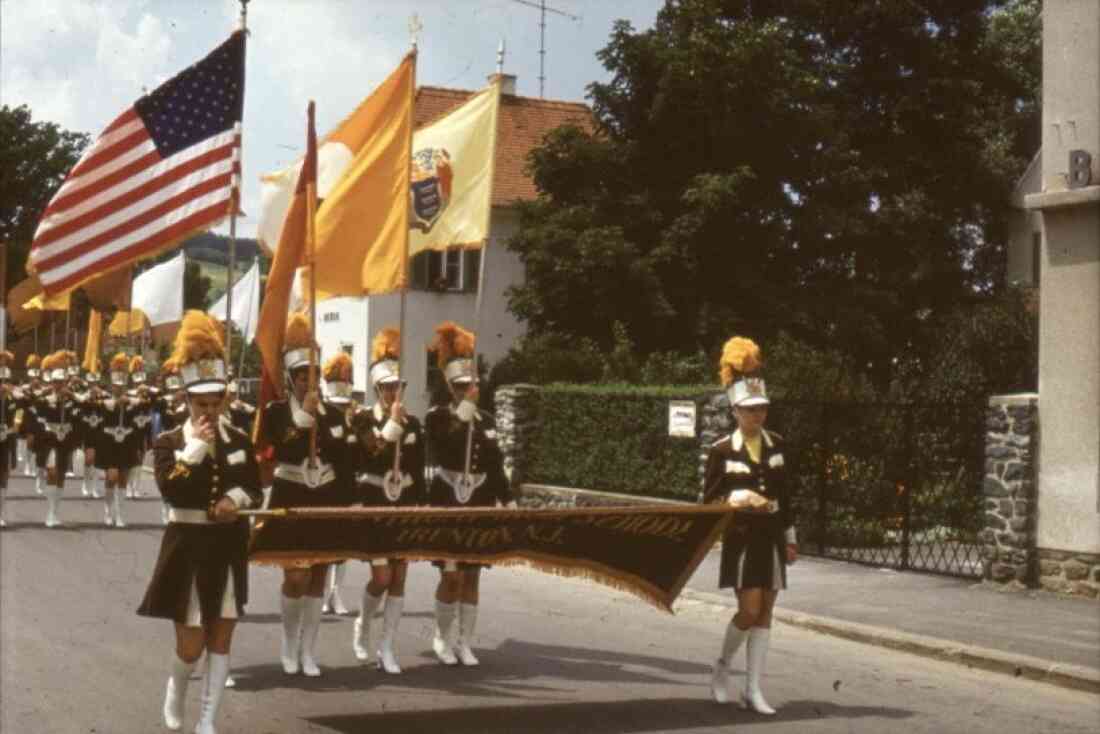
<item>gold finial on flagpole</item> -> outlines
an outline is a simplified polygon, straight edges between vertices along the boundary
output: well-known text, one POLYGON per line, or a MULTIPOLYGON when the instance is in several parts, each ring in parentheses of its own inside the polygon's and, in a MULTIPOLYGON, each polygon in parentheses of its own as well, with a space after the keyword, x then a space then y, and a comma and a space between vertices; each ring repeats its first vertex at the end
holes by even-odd
POLYGON ((417 51, 418 45, 418 38, 420 33, 423 29, 423 25, 417 13, 414 13, 410 18, 408 24, 408 29, 410 33, 410 40, 412 49, 417 51))

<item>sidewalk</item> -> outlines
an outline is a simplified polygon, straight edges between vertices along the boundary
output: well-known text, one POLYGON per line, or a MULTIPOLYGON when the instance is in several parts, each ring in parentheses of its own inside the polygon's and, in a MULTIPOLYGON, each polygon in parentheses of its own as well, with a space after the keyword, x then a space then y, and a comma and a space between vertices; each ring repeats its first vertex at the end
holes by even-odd
MULTIPOLYGON (((1100 604, 1096 600, 1062 597, 1038 590, 1000 591, 972 580, 910 572, 902 572, 804 555, 789 571, 788 589, 779 595, 775 617, 782 622, 869 643, 1080 689, 1100 692, 1100 604)), ((683 596, 736 607, 732 590, 717 590, 720 551, 716 548, 703 562, 684 590, 683 596)))

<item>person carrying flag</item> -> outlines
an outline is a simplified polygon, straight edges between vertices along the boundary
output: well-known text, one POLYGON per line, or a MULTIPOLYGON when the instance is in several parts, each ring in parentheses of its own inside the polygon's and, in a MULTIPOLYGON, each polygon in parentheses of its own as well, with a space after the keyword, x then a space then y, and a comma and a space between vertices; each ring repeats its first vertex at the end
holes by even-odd
MULTIPOLYGON (((369 378, 375 393, 375 402, 371 407, 358 410, 351 420, 354 440, 349 446, 355 471, 358 501, 367 507, 393 507, 425 504, 424 453, 424 436, 419 420, 406 412, 401 397, 404 385, 399 373, 400 333, 396 328, 385 328, 373 340, 369 378)), ((385 598, 382 635, 377 652, 377 667, 392 675, 402 673, 394 648, 396 633, 403 612, 407 562, 399 559, 376 559, 371 561, 371 580, 364 588, 360 612, 354 627, 353 650, 358 660, 367 661, 371 654, 371 625, 374 614, 385 598)))

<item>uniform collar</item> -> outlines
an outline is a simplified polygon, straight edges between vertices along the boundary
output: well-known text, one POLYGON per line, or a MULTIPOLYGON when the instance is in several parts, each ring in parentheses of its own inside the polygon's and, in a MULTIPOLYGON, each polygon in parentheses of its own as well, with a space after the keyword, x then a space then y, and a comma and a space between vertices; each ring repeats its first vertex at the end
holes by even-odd
MULTIPOLYGON (((229 435, 227 430, 228 420, 223 416, 219 416, 218 425, 218 430, 222 441, 228 443, 229 439, 229 435)), ((185 441, 189 440, 197 437, 190 417, 188 417, 183 425, 183 437, 185 441)))
MULTIPOLYGON (((734 451, 739 451, 743 448, 745 439, 739 428, 731 435, 731 446, 734 451)), ((773 440, 765 429, 761 429, 761 435, 763 444, 769 448, 774 446, 773 440)))

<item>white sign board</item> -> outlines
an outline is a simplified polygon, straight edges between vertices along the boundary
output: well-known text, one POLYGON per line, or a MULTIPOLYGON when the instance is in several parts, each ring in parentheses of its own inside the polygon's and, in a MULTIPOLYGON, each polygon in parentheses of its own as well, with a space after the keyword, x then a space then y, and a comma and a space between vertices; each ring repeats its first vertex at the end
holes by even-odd
POLYGON ((669 401, 669 436, 675 437, 696 438, 696 404, 692 401, 669 401))

